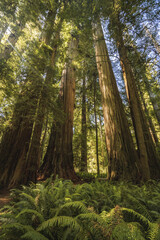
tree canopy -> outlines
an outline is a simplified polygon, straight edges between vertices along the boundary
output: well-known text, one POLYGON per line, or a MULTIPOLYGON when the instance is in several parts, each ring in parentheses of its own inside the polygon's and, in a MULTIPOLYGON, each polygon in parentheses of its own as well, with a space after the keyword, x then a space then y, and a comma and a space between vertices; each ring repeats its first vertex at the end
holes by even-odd
POLYGON ((35 182, 39 179, 44 179, 52 175, 70 179, 76 182, 80 180, 77 173, 93 172, 99 174, 104 172, 109 180, 127 180, 135 182, 146 181, 150 179, 159 179, 160 173, 160 99, 159 81, 160 59, 160 29, 159 16, 160 6, 158 0, 111 0, 107 1, 101 0, 40 0, 30 1, 18 0, 14 1, 4 0, 0 4, 0 15, 1 19, 0 30, 0 128, 0 186, 12 187, 21 184, 27 184, 31 181, 35 182))

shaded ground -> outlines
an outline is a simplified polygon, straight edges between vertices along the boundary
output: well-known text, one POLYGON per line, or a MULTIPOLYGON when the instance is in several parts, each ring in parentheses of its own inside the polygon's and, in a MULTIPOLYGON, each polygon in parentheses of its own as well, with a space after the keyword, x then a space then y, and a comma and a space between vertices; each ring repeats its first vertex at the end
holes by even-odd
POLYGON ((0 190, 0 207, 1 209, 4 205, 8 204, 9 200, 10 200, 9 196, 10 194, 9 190, 0 190))

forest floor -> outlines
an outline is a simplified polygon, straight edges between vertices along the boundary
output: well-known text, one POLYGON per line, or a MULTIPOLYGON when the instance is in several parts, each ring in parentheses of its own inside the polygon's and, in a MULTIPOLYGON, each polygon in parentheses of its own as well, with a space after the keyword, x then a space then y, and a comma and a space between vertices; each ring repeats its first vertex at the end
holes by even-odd
POLYGON ((0 208, 1 208, 5 205, 10 201, 10 191, 8 190, 3 189, 5 190, 0 190, 0 208))
MULTIPOLYGON (((4 189, 0 189, 0 208, 1 208, 5 205, 9 203, 10 199, 10 190, 4 189)), ((92 182, 91 180, 87 180, 83 181, 82 180, 78 182, 74 185, 80 184, 92 182)), ((106 179, 102 178, 97 179, 100 181, 106 181, 106 179)))

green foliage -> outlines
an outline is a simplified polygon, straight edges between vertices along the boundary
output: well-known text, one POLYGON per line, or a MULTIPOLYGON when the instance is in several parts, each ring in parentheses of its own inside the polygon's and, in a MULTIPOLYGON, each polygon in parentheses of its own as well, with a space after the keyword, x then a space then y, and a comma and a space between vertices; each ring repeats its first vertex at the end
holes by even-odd
POLYGON ((159 221, 160 215, 160 210, 156 200, 159 199, 160 191, 160 183, 152 182, 142 186, 138 186, 130 184, 122 183, 95 182, 89 184, 85 183, 81 185, 75 185, 70 181, 64 181, 57 178, 53 183, 51 178, 44 182, 30 185, 29 187, 23 186, 21 190, 15 189, 11 192, 12 201, 9 206, 4 206, 0 212, 0 239, 5 240, 16 240, 20 239, 43 240, 80 239, 91 240, 95 239, 133 240, 141 240, 145 239, 150 240, 158 240, 160 235, 159 221), (144 200, 140 202, 140 197, 144 200), (154 211, 150 207, 153 206, 154 211), (157 203, 157 208, 154 207, 157 203))
MULTIPOLYGON (((38 110, 43 113, 49 123, 42 127, 50 132, 51 126, 51 122, 62 119, 62 113, 58 108, 56 101, 59 89, 59 82, 61 75, 67 56, 68 41, 71 36, 78 38, 78 55, 75 66, 79 80, 77 77, 76 87, 78 94, 76 94, 76 108, 74 112, 74 122, 73 150, 77 169, 79 168, 81 157, 80 147, 81 145, 81 110, 82 80, 85 76, 87 80, 86 86, 87 124, 87 138, 88 170, 96 171, 95 130, 94 114, 93 83, 93 76, 97 71, 93 43, 91 22, 99 18, 110 19, 110 29, 112 33, 118 29, 114 24, 114 7, 117 2, 120 6, 120 18, 122 22, 125 43, 127 48, 131 51, 133 47, 134 33, 136 34, 136 25, 140 26, 139 33, 142 31, 144 18, 141 13, 142 11, 146 14, 152 9, 158 12, 156 1, 130 1, 126 0, 120 1, 112 1, 96 0, 92 1, 86 0, 80 1, 46 0, 22 1, 2 0, 0 3, 0 15, 1 19, 0 34, 0 38, 3 46, 1 52, 6 47, 11 47, 7 40, 12 32, 15 35, 16 41, 8 59, 2 59, 0 66, 1 77, 0 90, 0 137, 7 127, 12 124, 12 115, 14 111, 14 105, 18 103, 16 111, 20 119, 27 112, 25 118, 35 123, 35 119, 39 120, 37 114, 38 110), (51 67, 51 53, 56 48, 56 53, 55 66, 51 67), (45 31, 50 39, 46 44, 43 41, 45 31), (39 108, 39 102, 40 98, 42 103, 39 108), (58 31, 60 37, 56 37, 58 31), (49 73, 45 79, 46 72, 49 73), (56 19, 53 18, 56 14, 56 19)), ((97 80, 96 93, 96 104, 98 119, 98 123, 102 117, 101 96, 97 80)), ((100 168, 101 172, 105 169, 102 164, 106 159, 106 152, 102 155, 104 139, 98 136, 100 168)), ((157 204, 151 203, 153 207, 149 220, 156 218, 157 212, 155 209, 157 204)), ((138 199, 136 212, 138 209, 145 211, 145 206, 142 201, 138 199)), ((156 91, 157 87, 152 87, 155 97, 154 101, 158 103, 159 95, 156 91)), ((104 203, 113 202, 104 198, 109 199, 106 192, 102 197, 104 203)), ((142 70, 132 60, 134 68, 142 74, 142 70)), ((49 136, 44 133, 44 142, 47 146, 49 136)), ((89 181, 93 178, 88 175, 81 177, 89 181)), ((149 85, 152 86, 149 75, 147 74, 149 85)), ((44 156, 46 148, 42 148, 42 156, 44 156)), ((100 210, 100 204, 97 204, 96 209, 100 210)), ((103 124, 99 124, 102 125, 102 131, 97 131, 104 133, 103 124)), ((108 206, 105 204, 104 209, 109 210, 108 206)), ((127 198, 132 198, 127 192, 127 198)), ((155 17, 152 11, 151 16, 155 17)), ((141 41, 136 41, 135 45, 141 41)), ((104 28, 106 31, 107 23, 104 28)), ((140 79, 139 74, 136 78, 140 79)), ((136 54, 134 58, 138 59, 136 54)), ((147 65, 147 59, 144 59, 147 65)), ((154 112, 153 106, 151 109, 154 112)), ((157 76, 155 70, 155 77, 157 76)), ((157 126, 157 133, 159 129, 157 126)), ((145 216, 147 216, 147 210, 145 216)))
POLYGON ((23 237, 20 238, 24 239, 28 239, 39 240, 47 240, 49 239, 45 237, 45 236, 38 232, 33 229, 33 230, 28 231, 28 232, 21 236, 23 237))
POLYGON ((96 178, 96 174, 94 173, 82 172, 78 172, 77 174, 79 177, 87 182, 89 181, 89 182, 94 180, 96 178))
POLYGON ((140 229, 140 226, 134 223, 128 223, 130 224, 123 222, 119 224, 118 224, 113 231, 112 235, 113 237, 113 239, 118 240, 116 239, 121 240, 127 240, 125 239, 131 240, 136 240, 134 239, 143 240, 146 238, 144 238, 142 233, 140 229))

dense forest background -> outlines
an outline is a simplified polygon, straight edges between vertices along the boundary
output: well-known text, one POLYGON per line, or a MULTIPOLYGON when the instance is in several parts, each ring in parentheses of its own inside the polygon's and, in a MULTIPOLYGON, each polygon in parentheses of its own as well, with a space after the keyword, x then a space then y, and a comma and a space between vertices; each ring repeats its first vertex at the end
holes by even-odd
POLYGON ((137 183, 141 181, 145 182, 150 179, 160 179, 160 158, 159 154, 160 148, 159 142, 160 136, 160 91, 159 87, 160 53, 160 30, 159 15, 160 7, 157 0, 139 1, 116 0, 100 1, 40 0, 31 1, 9 0, 1 0, 0 5, 0 14, 1 18, 0 31, 0 61, 0 131, 0 187, 12 187, 48 178, 52 175, 61 177, 76 182, 80 180, 78 173, 86 174, 87 172, 106 175, 108 180, 127 180, 137 183))
POLYGON ((159 0, 33 0, 0 0, 0 208, 0 239, 5 240, 123 240, 160 240, 160 233, 160 102, 160 5, 159 0))

